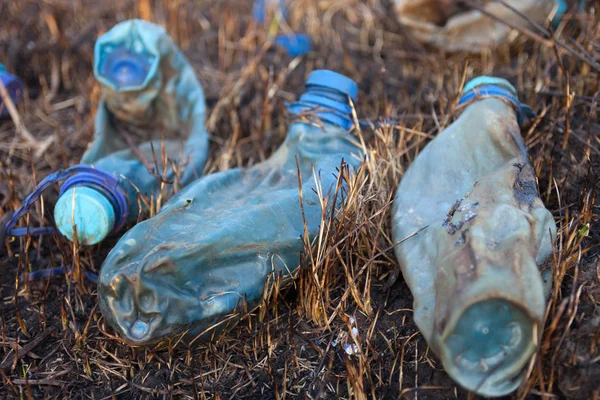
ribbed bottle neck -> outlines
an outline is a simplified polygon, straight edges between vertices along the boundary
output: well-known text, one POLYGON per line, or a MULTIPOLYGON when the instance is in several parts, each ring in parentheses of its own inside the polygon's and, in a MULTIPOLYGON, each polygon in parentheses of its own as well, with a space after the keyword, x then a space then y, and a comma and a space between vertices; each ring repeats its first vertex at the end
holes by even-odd
POLYGON ((358 88, 355 82, 344 76, 328 70, 317 70, 312 73, 307 80, 305 91, 296 102, 287 105, 288 109, 291 114, 298 115, 314 111, 314 115, 324 121, 341 127, 347 130, 351 128, 353 124, 351 101, 355 101, 358 93, 358 88))

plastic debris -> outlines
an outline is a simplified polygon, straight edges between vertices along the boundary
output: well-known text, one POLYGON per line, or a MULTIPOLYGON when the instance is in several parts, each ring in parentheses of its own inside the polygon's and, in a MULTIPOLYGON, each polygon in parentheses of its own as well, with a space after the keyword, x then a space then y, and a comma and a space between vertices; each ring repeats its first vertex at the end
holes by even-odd
POLYGON ((283 18, 287 18, 288 12, 285 0, 256 0, 254 3, 252 13, 254 19, 260 24, 265 24, 268 12, 268 8, 277 8, 282 14, 283 18))
POLYGON ((344 345, 344 351, 349 355, 351 355, 359 353, 360 351, 359 347, 354 343, 348 343, 344 345))
POLYGON ((275 281, 271 276, 281 274, 284 282, 290 280, 297 270, 304 247, 304 234, 312 241, 318 234, 323 212, 317 188, 321 188, 328 207, 327 214, 343 205, 345 182, 337 192, 336 204, 332 204, 341 169, 350 173, 362 164, 364 153, 348 130, 352 125, 349 97, 356 99, 358 88, 352 80, 331 71, 319 70, 309 74, 305 92, 297 102, 287 105, 295 121, 288 128, 287 137, 279 149, 267 160, 251 167, 234 169, 205 176, 187 187, 170 200, 156 216, 135 226, 124 235, 111 251, 101 269, 98 288, 100 308, 105 318, 128 343, 147 346, 164 338, 186 333, 188 339, 208 340, 214 333, 235 320, 233 312, 243 302, 251 309, 261 304, 266 283, 275 281), (299 172, 302 185, 299 189, 299 172))
POLYGON ((354 317, 349 317, 349 320, 351 328, 349 337, 345 332, 344 335, 348 343, 343 346, 345 352, 349 355, 357 354, 360 353, 360 349, 358 345, 353 340, 358 337, 358 330, 356 326, 356 322, 354 317))
MULTIPOLYGON (((13 103, 17 105, 22 95, 23 87, 23 83, 20 78, 8 72, 7 71, 3 64, 0 63, 0 80, 4 86, 13 103)), ((8 110, 6 106, 3 102, 1 95, 0 98, 0 118, 6 118, 9 114, 8 110)))
POLYGON ((400 23, 404 25, 417 40, 451 51, 463 51, 477 52, 506 43, 517 36, 509 34, 516 28, 529 28, 530 24, 527 18, 543 26, 549 18, 553 17, 557 10, 561 7, 565 0, 505 0, 506 5, 496 1, 472 1, 473 5, 479 6, 483 11, 471 8, 467 2, 461 2, 457 0, 395 0, 395 10, 400 23))
POLYGON ((308 53, 312 50, 311 40, 308 35, 300 34, 293 35, 280 35, 274 38, 274 44, 285 49, 290 57, 295 57, 303 55, 308 53))
MULTIPOLYGON (((70 271, 70 268, 62 266, 57 267, 41 269, 42 270, 32 271, 27 274, 27 281, 31 282, 40 280, 45 279, 50 279, 56 277, 65 275, 66 273, 70 271)), ((83 274, 86 279, 93 283, 97 283, 97 275, 88 271, 84 271, 83 274)), ((23 282, 25 279, 25 275, 23 272, 20 277, 20 281, 23 282)))
POLYGON ((552 21, 552 28, 557 29, 563 18, 566 13, 570 11, 570 7, 577 12, 582 13, 585 11, 585 0, 554 0, 557 4, 557 8, 552 21))
POLYGON ((8 236, 59 233, 74 241, 76 227, 78 243, 85 245, 96 244, 112 233, 119 231, 128 223, 134 222, 147 210, 140 210, 139 195, 156 196, 163 182, 171 183, 177 179, 171 164, 179 165, 178 185, 185 186, 201 175, 208 155, 208 136, 205 130, 205 103, 204 94, 191 66, 162 27, 140 20, 129 20, 118 24, 97 40, 95 47, 94 73, 101 86, 102 96, 95 122, 95 138, 81 159, 81 164, 53 174, 43 180, 5 227, 8 236), (34 201, 42 195, 42 191, 53 183, 62 182, 59 198, 54 208, 55 227, 29 228, 15 228, 19 218, 26 214, 34 201), (167 167, 162 165, 164 155, 167 160, 167 167))
POLYGON ((399 186, 393 209, 393 241, 398 244, 395 249, 404 277, 414 296, 414 319, 432 349, 441 359, 448 374, 464 388, 488 397, 505 395, 518 388, 542 330, 547 299, 551 286, 552 268, 550 259, 556 234, 556 226, 552 215, 544 206, 539 196, 535 175, 517 121, 526 119, 533 112, 518 101, 515 89, 504 79, 481 77, 468 82, 461 103, 465 110, 456 121, 427 145, 408 169, 399 186))
MULTIPOLYGON (((295 57, 304 55, 308 53, 312 50, 312 44, 311 39, 308 35, 302 34, 290 34, 288 35, 278 35, 273 39, 273 43, 277 46, 285 50, 290 57, 295 57)), ((253 18, 260 24, 265 24, 269 9, 275 12, 280 12, 283 19, 287 18, 288 12, 288 8, 285 0, 256 0, 253 7, 253 18)))

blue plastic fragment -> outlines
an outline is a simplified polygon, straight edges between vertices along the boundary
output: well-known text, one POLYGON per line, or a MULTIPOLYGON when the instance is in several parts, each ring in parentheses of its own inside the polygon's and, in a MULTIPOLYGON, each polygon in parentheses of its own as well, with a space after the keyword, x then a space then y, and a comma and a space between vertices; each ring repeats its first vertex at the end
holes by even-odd
MULTIPOLYGON (((254 19, 260 24, 264 24, 266 20, 267 0, 256 0, 254 3, 252 13, 254 19)), ((288 9, 285 4, 285 0, 279 0, 279 4, 278 6, 284 18, 287 18, 288 13, 288 9)))
MULTIPOLYGON (((568 4, 567 0, 555 0, 555 2, 558 6, 557 10, 552 20, 552 29, 556 29, 561 22, 564 16, 568 11, 568 4)), ((585 11, 585 0, 576 0, 577 9, 576 7, 577 12, 581 13, 585 11)))
POLYGON ((304 34, 295 34, 293 35, 283 35, 277 36, 274 40, 274 44, 281 48, 285 49, 290 57, 295 57, 303 55, 308 53, 312 50, 311 40, 309 36, 304 34))
POLYGON ((253 6, 252 14, 254 19, 260 24, 264 24, 266 16, 266 7, 265 0, 256 0, 253 6))
MULTIPOLYGON (((0 79, 5 87, 15 106, 19 101, 22 95, 23 87, 23 83, 20 78, 14 75, 7 72, 3 64, 0 63, 0 79)), ((0 98, 0 118, 6 117, 9 115, 8 111, 6 107, 3 103, 1 96, 0 98)))
MULTIPOLYGON (((59 276, 65 275, 68 269, 63 266, 58 266, 60 267, 48 268, 30 272, 27 275, 27 281, 31 282, 44 279, 50 279, 59 276)), ((84 277, 91 282, 97 284, 98 278, 96 274, 84 270, 84 277)), ((23 272, 20 276, 20 280, 22 283, 25 279, 25 275, 23 272)))
POLYGON ((552 29, 556 29, 562 20, 562 19, 564 15, 567 11, 568 6, 566 0, 555 0, 555 3, 557 3, 558 7, 552 21, 552 29))
MULTIPOLYGON (((279 47, 285 50, 290 57, 295 57, 307 54, 312 50, 312 46, 310 36, 303 34, 290 34, 288 35, 279 35, 274 38, 274 44, 279 47)), ((267 0, 256 0, 254 4, 252 14, 254 19, 260 24, 265 24, 267 11, 267 0)), ((284 18, 287 18, 288 13, 288 9, 285 4, 285 0, 279 0, 278 8, 284 18)))

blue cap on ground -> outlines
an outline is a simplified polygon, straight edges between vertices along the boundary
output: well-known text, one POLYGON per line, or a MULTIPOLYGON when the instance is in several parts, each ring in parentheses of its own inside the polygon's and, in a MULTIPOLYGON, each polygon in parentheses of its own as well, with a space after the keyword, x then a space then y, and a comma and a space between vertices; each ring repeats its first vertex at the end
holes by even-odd
POLYGON ((315 108, 315 115, 322 120, 349 130, 353 123, 352 116, 352 111, 348 97, 355 101, 358 94, 358 86, 353 80, 335 72, 327 70, 316 70, 311 73, 307 79, 305 92, 297 102, 286 105, 290 113, 298 115, 315 108))
MULTIPOLYGON (((23 89, 23 84, 21 80, 16 76, 7 72, 3 64, 0 63, 0 79, 5 87, 11 99, 15 105, 17 104, 21 93, 23 89)), ((0 97, 0 117, 5 117, 8 115, 8 111, 6 107, 3 103, 0 97)))
POLYGON ((99 70, 101 76, 108 80, 119 90, 125 88, 136 88, 144 84, 151 65, 151 60, 143 54, 137 53, 129 49, 122 47, 116 47, 100 61, 99 70))
POLYGON ((480 76, 468 81, 463 90, 463 94, 464 94, 474 89, 479 86, 488 85, 501 86, 509 90, 516 96, 517 92, 513 85, 505 79, 496 77, 484 76, 480 76))
POLYGON ((89 187, 83 186, 76 186, 70 188, 59 197, 54 209, 54 216, 56 225, 59 231, 70 240, 74 240, 73 226, 76 226, 78 242, 85 245, 92 245, 101 241, 113 230, 116 218, 114 209, 109 199, 100 192, 89 187))
POLYGON ((309 36, 304 34, 293 34, 291 35, 282 35, 275 37, 274 44, 286 50, 290 57, 295 57, 303 55, 308 53, 312 50, 311 40, 309 36))

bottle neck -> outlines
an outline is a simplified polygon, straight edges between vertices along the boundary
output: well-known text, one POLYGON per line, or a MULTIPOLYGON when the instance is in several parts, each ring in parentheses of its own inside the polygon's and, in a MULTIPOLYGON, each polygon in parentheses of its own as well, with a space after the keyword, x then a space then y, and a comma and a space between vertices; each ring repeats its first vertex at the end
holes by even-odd
POLYGON ((482 85, 473 88, 465 92, 460 99, 458 105, 461 106, 466 106, 474 102, 492 98, 500 99, 511 104, 517 115, 517 121, 519 125, 521 125, 530 118, 535 117, 536 113, 527 105, 520 102, 516 94, 508 88, 497 85, 482 85))
POLYGON ((338 90, 322 86, 312 85, 307 85, 306 92, 302 95, 298 101, 286 105, 290 113, 294 115, 299 115, 312 113, 323 121, 346 130, 348 130, 353 126, 352 111, 350 103, 349 95, 338 90))

